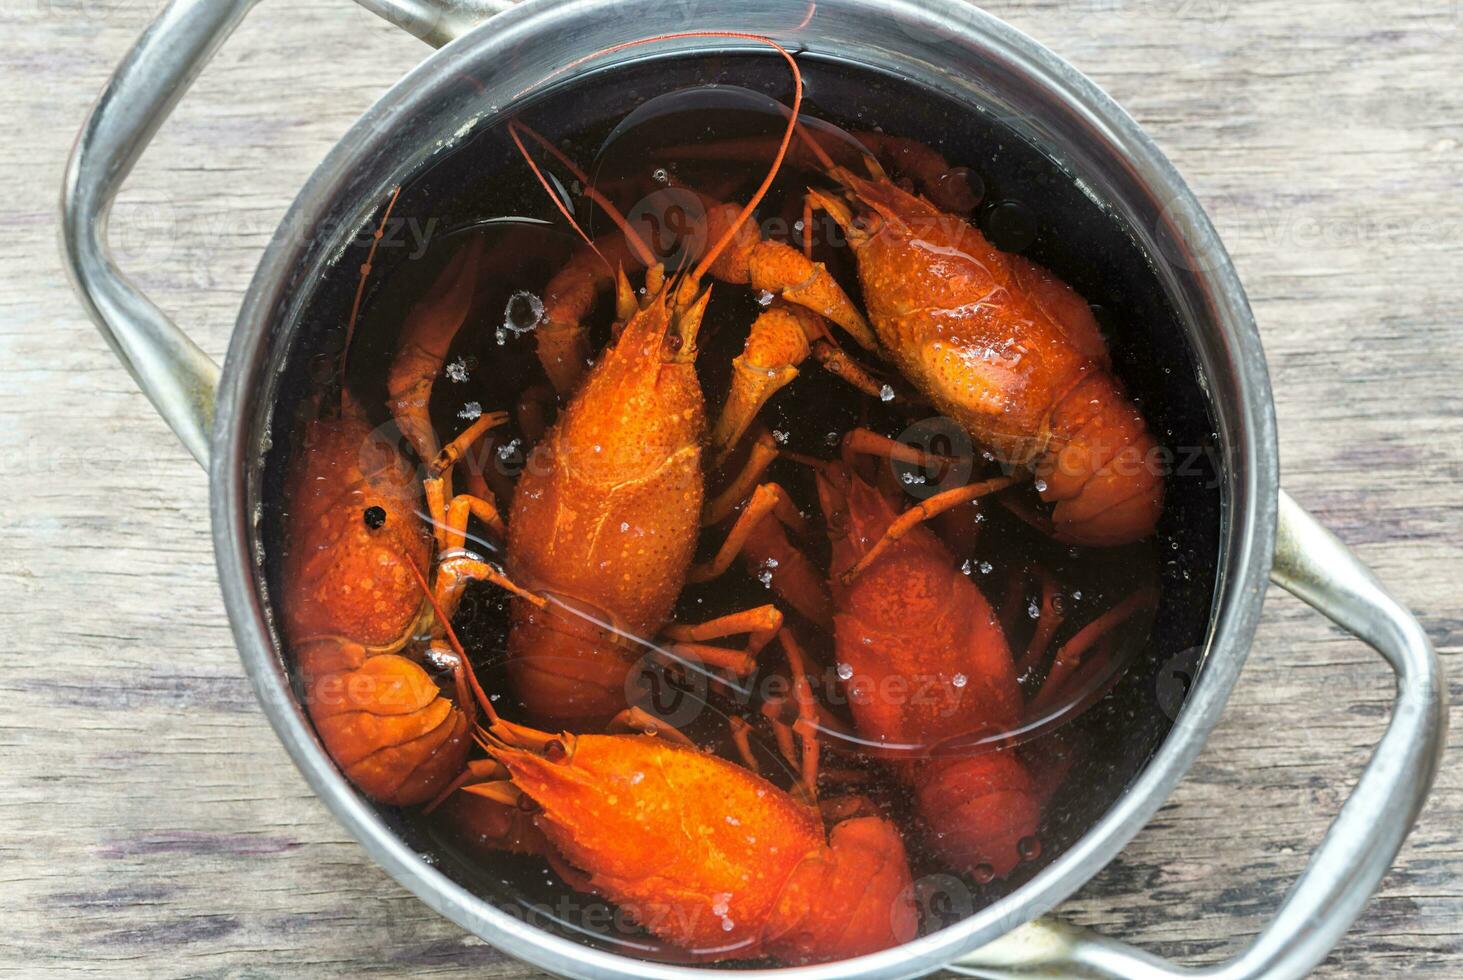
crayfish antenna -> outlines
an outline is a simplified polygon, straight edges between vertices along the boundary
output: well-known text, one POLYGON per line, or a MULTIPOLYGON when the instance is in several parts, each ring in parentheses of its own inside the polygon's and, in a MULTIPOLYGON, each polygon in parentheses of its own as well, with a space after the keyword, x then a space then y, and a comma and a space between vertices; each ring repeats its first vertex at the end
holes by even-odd
POLYGON ((515 118, 508 123, 509 134, 527 164, 556 207, 586 244, 608 264, 591 239, 579 225, 542 170, 529 153, 519 134, 526 134, 570 172, 582 187, 584 196, 599 206, 623 234, 641 262, 648 266, 654 263, 654 255, 623 214, 602 194, 595 188, 589 178, 572 160, 550 141, 531 127, 515 118))
MULTIPOLYGON (((836 163, 817 140, 808 127, 798 122, 797 127, 798 134, 809 148, 831 178, 841 184, 846 184, 851 172, 844 166, 836 163)), ((858 138, 849 134, 849 141, 857 147, 866 168, 874 180, 888 180, 887 172, 877 159, 858 138)))
POLYGON ((374 234, 365 260, 360 269, 360 273, 351 311, 346 326, 346 332, 340 358, 338 381, 340 389, 344 390, 347 365, 354 334, 363 300, 366 284, 372 269, 377 249, 384 235, 386 227, 402 189, 399 184, 393 191, 374 234))
POLYGON ((769 45, 785 60, 791 71, 794 84, 793 103, 789 111, 789 121, 774 158, 764 179, 720 238, 702 257, 690 275, 697 284, 736 237, 767 193, 779 172, 797 128, 803 95, 803 80, 796 61, 788 51, 771 38, 733 32, 688 32, 687 37, 741 37, 769 45))
MULTIPOLYGON (((403 556, 406 564, 411 570, 431 607, 458 662, 454 672, 460 686, 465 684, 486 716, 495 724, 500 720, 495 709, 479 683, 465 650, 423 573, 409 557, 403 556)), ((470 709, 472 701, 466 701, 461 707, 470 709)))

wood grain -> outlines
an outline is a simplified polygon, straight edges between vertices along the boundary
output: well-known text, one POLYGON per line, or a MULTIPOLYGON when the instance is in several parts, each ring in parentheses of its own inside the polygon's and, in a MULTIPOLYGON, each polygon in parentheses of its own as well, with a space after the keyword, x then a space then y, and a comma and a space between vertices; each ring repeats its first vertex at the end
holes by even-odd
MULTIPOLYGON (((1 6, 0 149, 0 633, 9 639, 0 700, 0 976, 229 976, 535 976, 426 909, 374 867, 311 796, 257 710, 237 662, 212 569, 204 480, 97 337, 71 293, 56 248, 55 203, 67 150, 88 105, 155 10, 154 0, 6 0, 1 6)), ((1094 76, 1151 131, 1203 199, 1233 252, 1259 319, 1275 384, 1286 487, 1360 554, 1420 616, 1451 668, 1455 707, 1463 677, 1463 537, 1456 501, 1463 468, 1463 278, 1458 271, 1463 223, 1463 8, 1454 0, 1235 2, 1231 0, 1027 0, 991 6, 1094 76)), ((1149 827, 1061 913, 1194 963, 1219 959, 1257 931, 1322 834, 1384 725, 1392 684, 1374 656, 1289 598, 1275 594, 1226 717, 1191 774, 1149 827)), ((126 189, 113 224, 124 267, 213 354, 220 355, 253 264, 297 187, 357 114, 425 52, 416 42, 341 0, 299 0, 259 7, 183 103, 126 189)), ((1463 778, 1446 763, 1432 802, 1382 889, 1318 975, 1331 978, 1463 976, 1463 778)))

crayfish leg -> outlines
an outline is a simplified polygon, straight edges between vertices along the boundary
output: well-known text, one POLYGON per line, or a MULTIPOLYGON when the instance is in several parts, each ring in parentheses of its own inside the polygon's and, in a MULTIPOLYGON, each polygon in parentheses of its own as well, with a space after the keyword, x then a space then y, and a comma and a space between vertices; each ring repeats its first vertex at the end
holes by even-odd
POLYGON ((1028 709, 1034 712, 1044 710, 1060 699, 1065 689, 1069 689, 1077 676, 1086 652, 1139 612, 1156 608, 1157 592, 1149 587, 1134 592, 1084 626, 1058 649, 1047 677, 1041 688, 1031 699, 1028 709))
POLYGON ((490 412, 480 416, 466 429, 450 441, 429 463, 428 470, 431 476, 440 477, 449 472, 465 455, 487 432, 504 424, 510 419, 506 412, 490 412))
POLYGON ((752 748, 750 740, 751 726, 741 716, 731 716, 728 720, 728 732, 741 763, 751 772, 760 775, 760 765, 752 748))
POLYGON ((881 538, 865 550, 857 562, 842 575, 842 582, 846 585, 916 526, 957 506, 975 501, 982 497, 1014 485, 1015 477, 998 477, 945 491, 923 500, 901 513, 887 528, 881 538))
POLYGON ((671 652, 686 656, 707 666, 727 670, 736 676, 746 676, 755 670, 756 658, 767 644, 783 627, 783 615, 774 605, 764 605, 732 613, 698 624, 672 624, 664 628, 663 635, 671 642, 671 652), (747 633, 748 637, 744 650, 737 651, 709 645, 705 641, 724 638, 747 633))
POLYGON ((687 581, 694 583, 713 579, 724 573, 731 563, 743 550, 753 532, 765 519, 774 518, 800 535, 807 533, 807 522, 787 492, 778 484, 769 482, 756 487, 715 556, 706 564, 693 567, 688 574, 687 581))
POLYGON ((747 456, 738 470, 719 492, 704 504, 701 522, 703 526, 718 524, 732 514, 752 493, 760 482, 763 473, 780 454, 776 441, 764 426, 758 425, 758 433, 748 446, 747 456))
POLYGON ((441 370, 450 346, 469 315, 483 251, 483 239, 475 234, 453 257, 422 299, 409 312, 403 327, 400 348, 390 367, 387 378, 388 404, 399 427, 423 461, 433 460, 439 452, 439 442, 427 411, 434 383, 441 370))
POLYGON ((725 404, 710 437, 713 459, 718 465, 733 450, 753 420, 773 394, 792 381, 799 373, 797 368, 811 353, 810 339, 822 334, 814 314, 782 302, 775 302, 753 322, 742 353, 732 360, 732 379, 725 404))

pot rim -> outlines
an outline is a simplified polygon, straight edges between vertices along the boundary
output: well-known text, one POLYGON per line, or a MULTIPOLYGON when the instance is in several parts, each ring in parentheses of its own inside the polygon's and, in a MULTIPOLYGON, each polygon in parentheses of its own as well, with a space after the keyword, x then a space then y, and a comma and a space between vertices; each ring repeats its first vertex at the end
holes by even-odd
MULTIPOLYGON (((835 5, 860 6, 934 25, 998 53, 1120 150, 1142 185, 1183 210, 1182 242, 1207 260, 1194 274, 1205 287, 1239 397, 1220 421, 1229 493, 1225 502, 1221 560, 1204 664, 1171 730, 1130 788, 1074 845, 1014 892, 946 928, 878 953, 816 966, 734 971, 738 976, 815 980, 852 977, 904 977, 927 973, 1055 907, 1115 857, 1165 800, 1188 769, 1220 715, 1246 657, 1259 618, 1274 552, 1279 470, 1271 390, 1256 327, 1240 282, 1226 252, 1191 191, 1139 125, 1096 85, 1044 46, 964 0, 836 0, 835 5)), ((212 525, 221 588, 243 665, 271 724, 312 789, 380 866, 432 908, 510 955, 567 976, 671 978, 730 972, 649 962, 589 947, 544 931, 474 895, 435 869, 391 831, 326 756, 289 684, 271 637, 269 614, 255 584, 248 478, 259 449, 252 431, 273 335, 269 325, 293 282, 301 242, 279 234, 270 241, 248 291, 231 341, 218 394, 210 469, 212 525)), ((426 58, 377 101, 327 155, 288 210, 281 227, 317 227, 329 203, 353 192, 357 161, 386 147, 386 129, 426 92, 448 83, 454 65, 477 59, 554 19, 574 17, 577 0, 529 0, 426 58)))

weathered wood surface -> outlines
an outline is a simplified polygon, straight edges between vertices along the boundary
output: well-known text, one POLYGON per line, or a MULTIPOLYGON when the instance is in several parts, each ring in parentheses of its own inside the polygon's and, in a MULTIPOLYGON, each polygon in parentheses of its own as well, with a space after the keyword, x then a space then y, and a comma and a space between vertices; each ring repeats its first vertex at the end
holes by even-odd
MULTIPOLYGON (((55 204, 65 156, 86 108, 156 7, 154 0, 10 0, 0 7, 0 229, 0 632, 7 640, 0 690, 0 975, 332 975, 344 972, 520 977, 532 974, 430 912, 372 866, 308 792, 255 706, 238 666, 218 594, 207 532, 205 482, 97 337, 70 292, 56 249, 55 204)), ((1458 271, 1463 220, 1463 8, 1454 0, 1239 2, 1232 0, 1035 0, 994 4, 996 10, 1085 69, 1149 128, 1208 205, 1249 285, 1276 385, 1286 485, 1416 609, 1452 668, 1455 704, 1463 675, 1463 535, 1456 503, 1463 472, 1463 278, 1458 271)), ((1292 600, 1275 594, 1225 720, 1171 802, 1120 858, 1061 911, 1167 954, 1211 962, 1256 932, 1321 835, 1383 727, 1392 683, 1374 656, 1292 600)), ((256 257, 295 190, 350 121, 424 52, 416 42, 341 0, 263 4, 197 84, 130 183, 113 224, 126 269, 211 352, 219 356, 256 257)), ((1422 822, 1361 919, 1319 973, 1332 978, 1463 976, 1463 788, 1454 751, 1422 822)))

